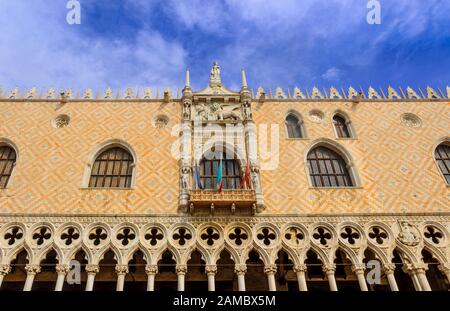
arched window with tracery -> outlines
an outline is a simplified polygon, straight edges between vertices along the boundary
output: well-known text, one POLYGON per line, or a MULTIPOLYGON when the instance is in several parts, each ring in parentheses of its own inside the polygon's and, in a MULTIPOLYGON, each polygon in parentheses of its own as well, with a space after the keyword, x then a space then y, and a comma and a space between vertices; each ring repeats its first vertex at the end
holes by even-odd
MULTIPOLYGON (((241 182, 241 173, 240 166, 237 160, 233 159, 226 159, 226 153, 221 153, 222 161, 222 189, 239 189, 241 182)), ((216 189, 216 181, 220 162, 220 158, 214 155, 213 159, 208 159, 204 158, 200 163, 200 176, 202 184, 205 189, 216 189)))
POLYGON ((16 154, 15 150, 11 147, 6 145, 2 146, 0 146, 0 188, 6 188, 7 186, 13 171, 16 161, 16 154))
POLYGON ((338 138, 350 138, 352 137, 347 120, 343 117, 338 114, 337 114, 333 116, 333 122, 336 132, 338 138))
POLYGON ((130 188, 131 186, 134 165, 134 161, 133 157, 129 151, 121 147, 112 147, 98 154, 92 167, 90 179, 89 183, 89 187, 96 188, 130 188))
POLYGON ((286 117, 285 121, 287 129, 288 137, 289 138, 303 138, 305 137, 304 132, 302 126, 302 120, 298 117, 295 115, 291 113, 286 117))
POLYGON ((441 144, 436 148, 435 153, 435 157, 437 164, 443 175, 446 181, 446 183, 450 185, 450 144, 446 142, 441 144))
POLYGON ((323 146, 319 146, 312 149, 307 156, 307 161, 311 180, 313 187, 350 187, 354 186, 346 162, 343 157, 336 152, 323 146))

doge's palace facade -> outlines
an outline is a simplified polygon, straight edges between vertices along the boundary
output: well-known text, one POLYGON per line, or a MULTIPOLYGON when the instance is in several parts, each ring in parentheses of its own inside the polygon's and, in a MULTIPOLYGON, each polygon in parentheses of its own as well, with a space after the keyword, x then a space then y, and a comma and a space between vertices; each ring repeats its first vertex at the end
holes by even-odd
POLYGON ((95 92, 90 89, 78 94, 69 89, 59 94, 54 90, 0 91, 0 290, 187 290, 263 290, 324 291, 333 290, 407 291, 450 290, 450 90, 399 88, 358 90, 318 89, 250 89, 243 70, 241 90, 232 92, 222 84, 220 66, 215 63, 211 69, 209 86, 199 91, 191 90, 189 71, 181 91, 151 89, 95 92))

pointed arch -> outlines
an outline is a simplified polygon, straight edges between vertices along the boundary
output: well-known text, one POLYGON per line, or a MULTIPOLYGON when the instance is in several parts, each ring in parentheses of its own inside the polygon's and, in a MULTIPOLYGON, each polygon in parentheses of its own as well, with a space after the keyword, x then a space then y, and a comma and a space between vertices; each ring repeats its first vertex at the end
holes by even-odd
POLYGON ((450 137, 444 137, 438 141, 435 145, 433 149, 433 158, 437 166, 439 172, 444 179, 447 185, 450 185, 450 137))
POLYGON ((6 138, 0 138, 0 189, 10 186, 15 172, 15 168, 18 158, 18 149, 16 145, 10 140, 6 138))
POLYGON ((332 115, 332 121, 335 134, 337 138, 346 139, 354 138, 356 137, 354 129, 351 120, 347 114, 339 110, 332 115))
POLYGON ((286 132, 287 138, 292 139, 306 138, 306 131, 305 131, 303 119, 300 114, 295 111, 291 110, 286 114, 285 119, 286 132))
POLYGON ((308 177, 309 183, 311 187, 334 187, 361 187, 361 182, 352 157, 348 151, 336 142, 322 137, 321 139, 315 140, 305 152, 305 157, 304 159, 306 172, 308 177))

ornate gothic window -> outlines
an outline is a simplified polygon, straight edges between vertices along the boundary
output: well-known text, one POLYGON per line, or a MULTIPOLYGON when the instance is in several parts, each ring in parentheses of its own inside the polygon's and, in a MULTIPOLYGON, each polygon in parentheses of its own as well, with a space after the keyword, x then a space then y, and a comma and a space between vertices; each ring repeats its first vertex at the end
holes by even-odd
POLYGON ((311 150, 308 154, 307 158, 309 171, 313 187, 349 187, 354 186, 347 167, 346 161, 337 153, 323 146, 319 146, 311 150))
MULTIPOLYGON (((239 189, 241 181, 240 166, 238 162, 234 159, 226 159, 226 153, 222 153, 222 189, 239 189)), ((210 160, 206 159, 203 159, 200 164, 200 175, 203 187, 206 189, 216 189, 216 181, 220 160, 215 158, 210 160)))
POLYGON ((286 124, 289 139, 290 138, 303 138, 304 136, 303 130, 302 127, 302 121, 296 116, 292 114, 289 114, 286 118, 285 122, 286 124))
POLYGON ((337 136, 339 138, 351 138, 351 133, 349 127, 345 118, 339 115, 334 115, 333 119, 333 123, 336 130, 337 136))
POLYGON ((113 147, 102 152, 96 159, 92 167, 90 180, 89 183, 89 187, 98 188, 130 188, 131 186, 132 176, 134 164, 133 156, 126 150, 120 147, 113 147))
POLYGON ((440 169, 446 181, 446 183, 450 185, 450 145, 447 143, 442 143, 436 148, 435 153, 435 158, 440 169))
POLYGON ((16 153, 14 149, 12 147, 8 146, 0 146, 0 188, 6 188, 12 173, 16 160, 16 153))

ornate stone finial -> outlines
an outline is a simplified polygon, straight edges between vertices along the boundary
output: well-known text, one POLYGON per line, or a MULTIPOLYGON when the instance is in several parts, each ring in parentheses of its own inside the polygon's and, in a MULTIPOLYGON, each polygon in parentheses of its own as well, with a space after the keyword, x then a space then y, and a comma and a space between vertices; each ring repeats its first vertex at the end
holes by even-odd
POLYGON ((358 92, 351 86, 350 85, 348 92, 348 98, 351 99, 357 99, 358 97, 358 92))
POLYGON ((189 69, 186 70, 186 74, 185 81, 186 79, 185 86, 186 88, 190 88, 190 74, 189 69))
POLYGON ((165 103, 171 102, 170 101, 172 96, 171 91, 169 88, 167 88, 164 90, 163 97, 165 103))
POLYGON ((19 98, 19 92, 18 88, 16 88, 12 90, 9 97, 11 99, 15 99, 19 98))
POLYGON ((295 88, 294 86, 294 95, 293 95, 295 99, 305 99, 305 97, 302 91, 296 86, 295 88))
POLYGON ((374 88, 370 86, 368 90, 368 98, 371 99, 381 99, 381 97, 378 93, 374 88))
POLYGON ((323 99, 323 96, 320 91, 316 86, 314 86, 311 93, 311 99, 323 99))
POLYGON ((264 100, 266 96, 265 90, 260 86, 260 88, 259 86, 257 90, 256 97, 257 99, 264 100))
POLYGON ((285 93, 284 92, 281 87, 277 87, 275 91, 275 98, 278 99, 285 99, 287 98, 285 93))
POLYGON ((446 88, 447 95, 447 99, 448 97, 450 100, 450 88, 448 85, 446 88))
POLYGON ((72 89, 70 88, 68 89, 64 92, 66 100, 67 99, 71 99, 72 97, 72 89))
POLYGON ((214 62, 213 65, 211 72, 210 81, 210 85, 211 87, 216 86, 221 86, 220 67, 217 62, 214 62))
POLYGON ((342 99, 342 97, 337 89, 333 86, 331 86, 330 91, 330 96, 328 96, 332 99, 342 99))
POLYGON ((89 88, 85 90, 83 97, 85 99, 92 99, 93 97, 93 93, 92 89, 89 88))
POLYGON ((132 88, 127 88, 124 93, 124 99, 132 99, 133 97, 133 92, 132 88))
POLYGON ((416 92, 409 86, 407 88, 407 95, 409 99, 413 99, 416 98, 416 99, 420 98, 416 92))
POLYGON ((148 87, 144 89, 144 94, 143 98, 146 99, 151 99, 152 95, 152 91, 151 88, 148 87))
POLYGON ((246 88, 248 87, 247 85, 247 81, 245 71, 244 69, 241 70, 242 80, 242 88, 246 88))
POLYGON ((388 89, 388 98, 391 99, 399 99, 401 98, 398 94, 396 90, 391 86, 389 86, 388 89))
POLYGON ((438 99, 439 97, 435 90, 429 86, 427 86, 426 92, 427 90, 427 95, 428 99, 438 99))
POLYGON ((111 99, 113 98, 112 89, 109 87, 108 87, 105 92, 103 98, 104 99, 111 99))
POLYGON ((34 87, 31 89, 30 90, 27 95, 27 98, 30 99, 36 98, 37 92, 37 91, 36 87, 34 87))

